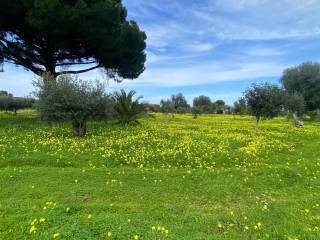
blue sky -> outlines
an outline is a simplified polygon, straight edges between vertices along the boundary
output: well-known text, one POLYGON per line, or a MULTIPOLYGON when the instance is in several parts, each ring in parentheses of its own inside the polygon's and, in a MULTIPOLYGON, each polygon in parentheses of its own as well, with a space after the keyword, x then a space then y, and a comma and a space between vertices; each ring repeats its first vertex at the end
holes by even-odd
MULTIPOLYGON (((181 92, 186 96, 190 103, 195 96, 202 94, 210 96, 213 100, 222 99, 231 104, 237 99, 248 86, 255 82, 266 82, 278 83, 284 69, 301 63, 305 61, 320 61, 320 0, 174 0, 123 0, 124 4, 128 9, 130 19, 134 19, 147 34, 148 40, 146 71, 136 80, 126 80, 120 84, 109 82, 107 90, 111 92, 122 88, 136 90, 146 101, 157 103, 163 98, 168 98, 171 94, 181 92)), ((11 92, 18 96, 25 96, 33 91, 32 80, 35 76, 21 68, 5 65, 5 73, 0 73, 0 88, 11 92)), ((81 75, 82 78, 91 79, 102 78, 101 73, 97 71, 81 75)))

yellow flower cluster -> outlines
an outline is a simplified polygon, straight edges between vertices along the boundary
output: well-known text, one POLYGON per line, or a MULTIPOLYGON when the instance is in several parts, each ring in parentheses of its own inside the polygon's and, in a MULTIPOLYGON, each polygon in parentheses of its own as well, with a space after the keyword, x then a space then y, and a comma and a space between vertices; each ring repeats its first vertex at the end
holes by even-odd
MULTIPOLYGON (((0 159, 6 159, 13 150, 17 159, 27 160, 40 153, 43 158, 58 165, 71 166, 88 166, 92 168, 103 166, 132 166, 141 168, 156 167, 166 168, 177 167, 187 167, 207 169, 214 169, 217 165, 236 166, 241 160, 241 165, 251 165, 251 158, 261 161, 278 152, 287 153, 295 150, 296 143, 293 136, 313 136, 318 133, 310 130, 308 126, 298 131, 282 118, 280 125, 277 121, 269 121, 262 124, 260 130, 256 131, 251 117, 219 116, 203 116, 197 119, 192 119, 191 115, 182 115, 176 116, 175 121, 169 121, 171 117, 161 114, 157 114, 155 119, 143 119, 140 126, 117 127, 109 128, 102 123, 91 126, 87 137, 82 139, 74 138, 68 129, 53 129, 49 131, 43 127, 31 129, 22 132, 14 128, 0 129, 0 133, 3 137, 0 141, 0 159), (77 160, 70 162, 70 156, 77 160)), ((78 184, 78 179, 74 180, 78 184)))

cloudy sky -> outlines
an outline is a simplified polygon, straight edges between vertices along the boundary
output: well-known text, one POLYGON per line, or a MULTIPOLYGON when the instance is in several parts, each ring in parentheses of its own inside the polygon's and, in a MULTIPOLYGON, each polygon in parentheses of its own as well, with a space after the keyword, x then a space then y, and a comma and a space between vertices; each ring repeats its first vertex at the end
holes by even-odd
MULTIPOLYGON (((113 91, 119 89, 134 89, 148 101, 156 103, 174 93, 182 92, 191 103, 194 96, 202 94, 210 96, 213 100, 223 99, 230 104, 237 99, 248 86, 255 82, 266 82, 278 83, 281 75, 285 68, 299 64, 305 61, 320 61, 320 0, 183 0, 123 0, 124 4, 128 9, 130 19, 134 19, 147 34, 148 40, 146 71, 136 80, 128 80, 118 84, 110 82, 107 91, 113 91)), ((18 96, 28 95, 33 89, 31 82, 35 76, 16 66, 5 65, 5 73, 0 73, 0 88, 11 92, 18 96)), ((91 72, 82 75, 83 78, 93 79, 102 77, 99 72, 91 72)))

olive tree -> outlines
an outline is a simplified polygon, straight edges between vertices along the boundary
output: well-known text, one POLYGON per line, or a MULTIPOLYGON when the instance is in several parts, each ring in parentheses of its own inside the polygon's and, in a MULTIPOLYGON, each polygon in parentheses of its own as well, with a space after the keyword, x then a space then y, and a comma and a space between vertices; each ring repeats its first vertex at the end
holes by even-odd
POLYGON ((296 67, 290 68, 285 70, 282 77, 281 76, 281 81, 285 89, 288 93, 292 95, 294 94, 298 94, 303 97, 305 102, 305 106, 308 111, 313 111, 320 110, 320 63, 306 62, 296 67))
POLYGON ((202 95, 193 99, 193 111, 206 114, 213 113, 213 105, 211 100, 210 97, 202 95))
POLYGON ((35 99, 24 97, 14 97, 12 94, 5 91, 0 91, 0 111, 12 112, 16 114, 18 110, 30 108, 32 108, 33 105, 35 101, 35 99))
POLYGON ((104 85, 97 81, 92 83, 92 82, 80 80, 77 76, 66 75, 62 75, 57 78, 56 81, 50 81, 51 76, 47 75, 35 82, 36 90, 35 94, 38 99, 36 106, 41 118, 47 122, 51 122, 53 121, 59 123, 67 121, 71 121, 74 135, 82 137, 85 136, 87 129, 87 121, 90 119, 95 119, 105 117, 107 113, 106 108, 110 101, 110 97, 104 93, 104 85))
POLYGON ((171 97, 171 101, 173 105, 176 112, 179 113, 185 113, 190 112, 190 106, 187 102, 186 98, 185 97, 182 93, 175 94, 174 93, 171 97))
POLYGON ((288 112, 289 112, 293 119, 294 124, 296 127, 300 127, 304 125, 303 120, 303 114, 304 114, 306 110, 306 106, 305 102, 304 97, 296 93, 292 94, 287 93, 285 96, 285 107, 288 112))
POLYGON ((166 100, 162 99, 164 100, 161 100, 160 105, 160 109, 162 113, 168 113, 166 114, 173 113, 175 112, 175 107, 172 101, 168 99, 166 100))
POLYGON ((244 115, 248 113, 246 102, 244 98, 240 98, 238 101, 234 102, 233 111, 236 114, 244 115))
POLYGON ((248 88, 244 94, 244 98, 248 107, 248 110, 250 114, 256 117, 256 125, 258 129, 259 122, 261 118, 271 119, 279 115, 283 107, 283 94, 284 94, 283 90, 276 85, 272 85, 267 83, 259 85, 255 84, 248 88))
POLYGON ((216 108, 216 113, 219 114, 223 114, 225 110, 225 108, 226 106, 224 101, 222 100, 216 100, 218 101, 214 102, 214 105, 213 103, 215 110, 216 108))

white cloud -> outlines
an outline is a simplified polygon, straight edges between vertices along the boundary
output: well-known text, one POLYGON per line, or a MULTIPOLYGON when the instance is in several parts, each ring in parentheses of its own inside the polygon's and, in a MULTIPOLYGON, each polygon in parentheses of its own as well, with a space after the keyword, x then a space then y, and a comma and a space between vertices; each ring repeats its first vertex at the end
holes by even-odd
POLYGON ((210 35, 218 37, 223 40, 265 40, 295 38, 306 38, 320 36, 319 26, 320 12, 320 0, 308 0, 304 1, 298 0, 281 0, 277 1, 269 0, 209 0, 200 6, 189 10, 191 15, 200 23, 203 28, 207 29, 206 33, 210 35))
POLYGON ((247 63, 226 63, 212 62, 202 63, 202 62, 195 66, 157 68, 147 69, 140 78, 134 81, 125 81, 126 86, 140 86, 167 87, 165 88, 173 87, 196 86, 196 85, 211 84, 222 82, 246 80, 252 79, 272 77, 280 77, 284 69, 288 67, 288 65, 273 62, 247 63))

